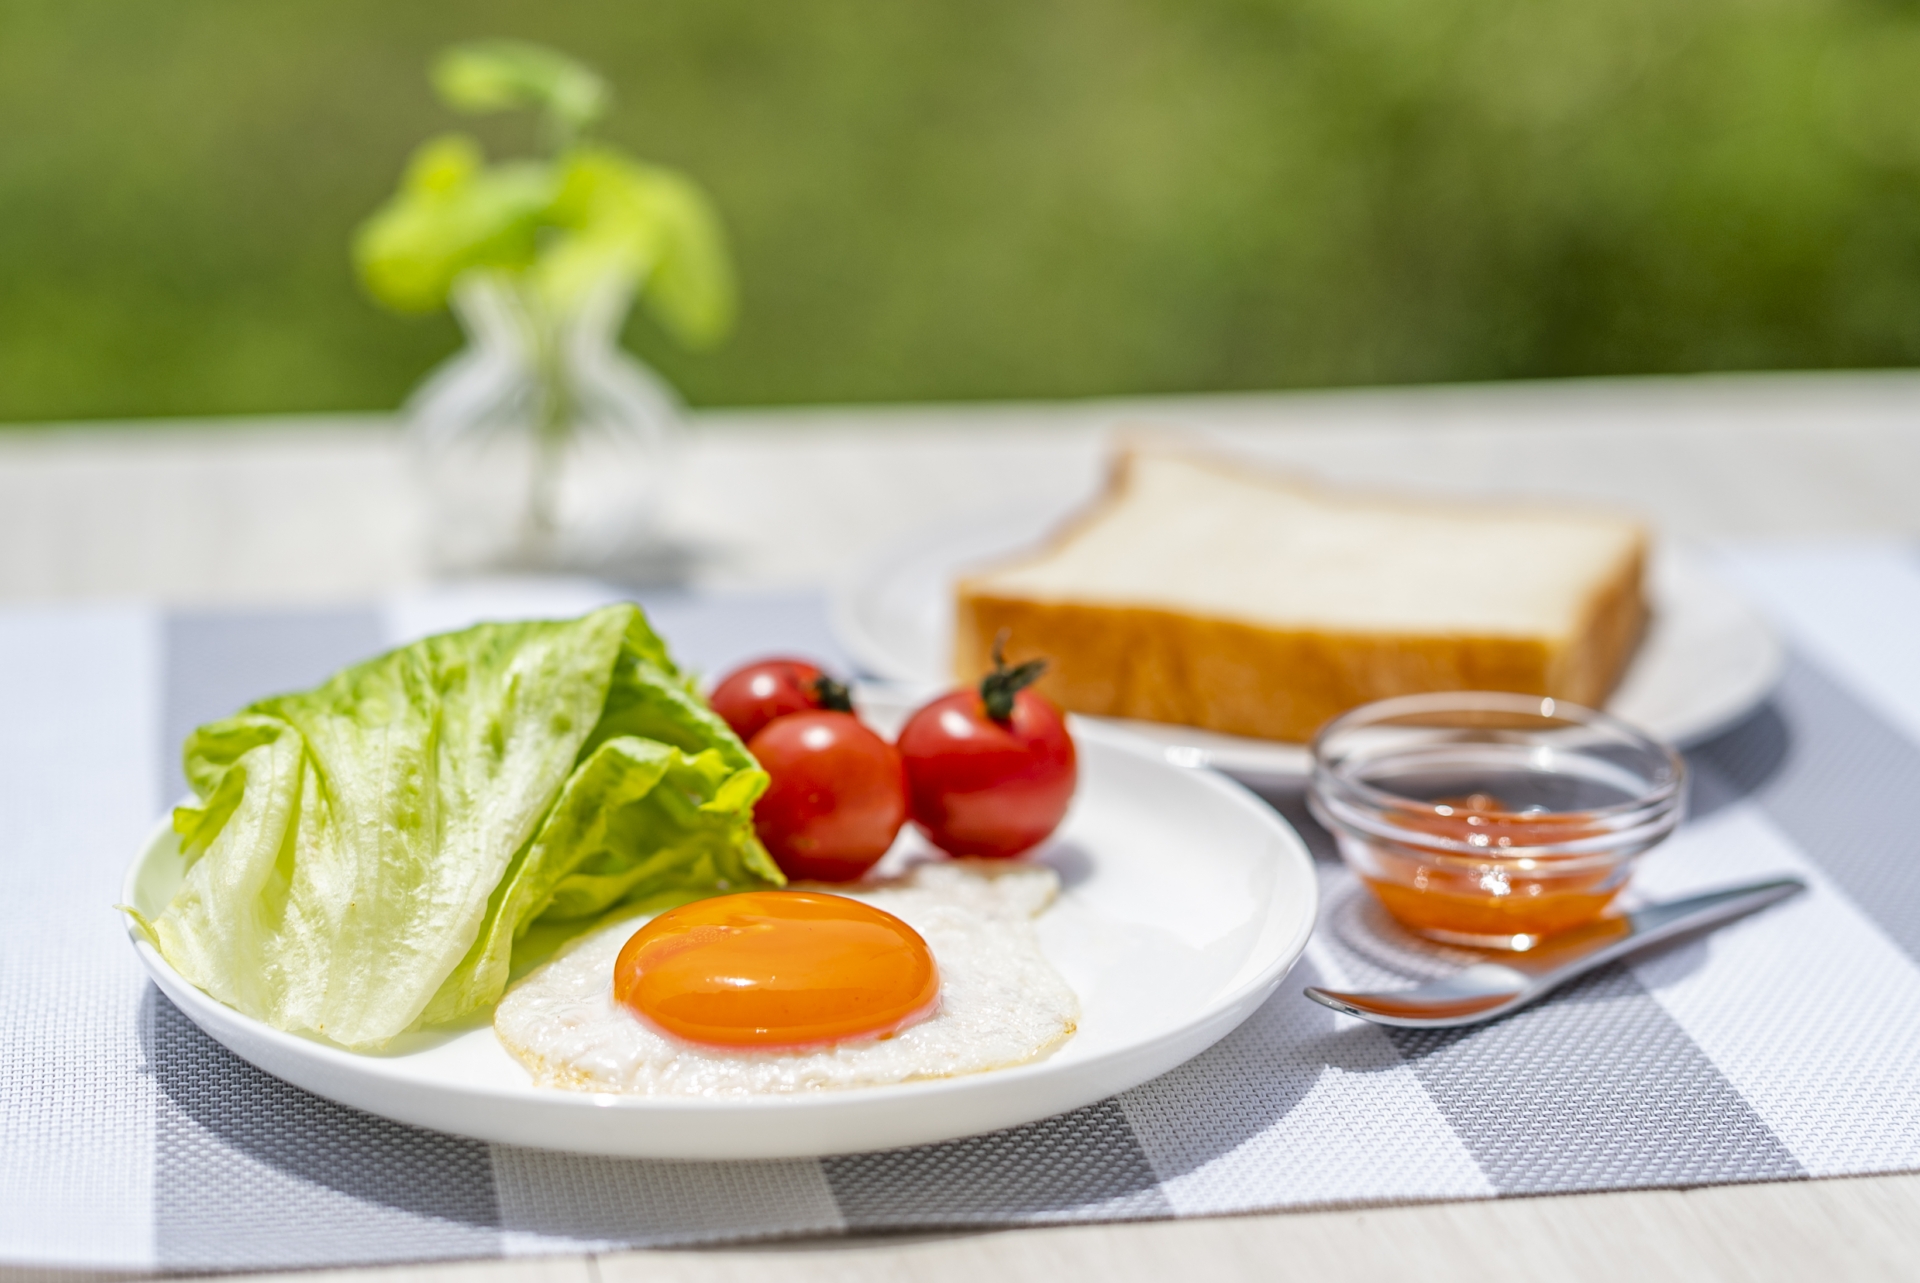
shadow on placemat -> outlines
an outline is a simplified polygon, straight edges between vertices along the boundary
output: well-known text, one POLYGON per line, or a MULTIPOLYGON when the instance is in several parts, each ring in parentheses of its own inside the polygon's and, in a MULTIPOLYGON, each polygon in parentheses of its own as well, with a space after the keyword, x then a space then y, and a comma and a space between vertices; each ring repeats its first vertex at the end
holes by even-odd
POLYGON ((1743 800, 1765 788, 1786 767, 1795 744, 1792 731, 1775 702, 1769 701, 1735 727, 1686 753, 1692 780, 1688 801, 1690 818, 1701 819, 1743 800))
POLYGON ((339 1261, 494 1255, 498 1250, 500 1220, 487 1144, 392 1122, 329 1102, 249 1066, 202 1032, 164 996, 150 986, 142 1024, 145 1058, 161 1092, 155 1159, 156 1254, 162 1265, 269 1267, 339 1261))

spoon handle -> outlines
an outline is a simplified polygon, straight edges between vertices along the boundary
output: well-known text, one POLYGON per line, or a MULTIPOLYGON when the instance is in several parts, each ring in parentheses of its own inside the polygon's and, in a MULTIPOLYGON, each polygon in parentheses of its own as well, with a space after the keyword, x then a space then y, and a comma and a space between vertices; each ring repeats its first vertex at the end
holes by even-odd
POLYGON ((1685 934, 1718 926, 1770 905, 1806 888, 1800 878, 1788 877, 1735 886, 1647 906, 1618 917, 1608 917, 1550 939, 1534 950, 1500 959, 1506 966, 1528 977, 1528 988, 1551 988, 1619 958, 1685 934))
POLYGON ((1630 938, 1635 948, 1694 929, 1725 922, 1776 902, 1805 889, 1806 883, 1798 877, 1786 877, 1722 889, 1678 900, 1643 907, 1627 915, 1631 930, 1630 938))
POLYGON ((1347 1014, 1400 1027, 1454 1027, 1494 1018, 1533 1001, 1578 976, 1637 951, 1697 931, 1713 928, 1772 904, 1806 888, 1804 880, 1788 877, 1728 888, 1645 907, 1615 919, 1607 919, 1538 950, 1477 965, 1455 975, 1398 992, 1345 993, 1309 988, 1306 996, 1347 1014))

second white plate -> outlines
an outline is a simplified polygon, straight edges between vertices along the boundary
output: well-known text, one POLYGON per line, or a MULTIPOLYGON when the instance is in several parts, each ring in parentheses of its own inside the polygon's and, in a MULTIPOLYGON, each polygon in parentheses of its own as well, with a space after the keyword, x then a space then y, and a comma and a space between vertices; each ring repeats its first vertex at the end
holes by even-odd
MULTIPOLYGON (((1043 950, 1081 998, 1079 1031, 1051 1058, 1010 1069, 881 1087, 742 1098, 628 1097, 536 1087, 488 1028, 403 1036, 382 1055, 366 1055, 273 1029, 215 1000, 180 976, 141 935, 131 933, 141 960, 160 989, 207 1034, 264 1071, 327 1098, 395 1120, 486 1140, 620 1156, 692 1159, 778 1158, 873 1150, 946 1140, 1025 1123, 1095 1102, 1159 1075, 1206 1049, 1265 1003, 1303 950, 1316 916, 1317 890, 1311 861, 1296 834, 1270 808, 1228 781, 1167 766, 1153 749, 1107 728, 1075 722, 1082 774, 1073 812, 1040 856, 1062 875, 1062 896, 1037 922, 1043 950)), ((171 898, 185 873, 176 839, 164 825, 128 870, 123 901, 154 917, 171 898)))
MULTIPOLYGON (((1681 747, 1699 743, 1734 725, 1763 701, 1780 678, 1785 656, 1771 628, 1758 613, 1696 560, 1665 548, 1654 557, 1648 584, 1653 610, 1651 627, 1606 710, 1681 747)), ((1059 511, 1024 508, 991 513, 929 530, 871 561, 836 589, 832 623, 841 642, 861 666, 893 686, 866 690, 868 703, 910 705, 949 681, 954 582, 961 573, 1038 543, 1064 519, 1059 511)), ((1185 767, 1211 766, 1255 785, 1284 782, 1307 774, 1309 758, 1304 745, 1236 737, 1185 726, 1131 721, 1109 722, 1160 745, 1168 762, 1185 767)))

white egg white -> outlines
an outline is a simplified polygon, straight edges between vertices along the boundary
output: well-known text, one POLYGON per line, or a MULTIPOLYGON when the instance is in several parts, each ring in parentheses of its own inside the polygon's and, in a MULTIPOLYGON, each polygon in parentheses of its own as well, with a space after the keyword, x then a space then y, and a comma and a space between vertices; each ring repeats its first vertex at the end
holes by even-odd
POLYGON ((1045 866, 981 861, 936 861, 917 865, 900 878, 883 883, 817 888, 858 899, 902 918, 926 939, 941 973, 940 1003, 934 1014, 893 1035, 801 1051, 734 1051, 691 1044, 664 1035, 612 1000, 612 967, 621 948, 646 919, 629 919, 589 934, 522 980, 501 1000, 494 1017, 495 1034, 540 1085, 577 1090, 660 1096, 724 1097, 858 1087, 970 1074, 1043 1058, 1073 1034, 1079 1014, 1078 997, 1043 955, 1032 922, 1058 894, 1058 875, 1045 866))

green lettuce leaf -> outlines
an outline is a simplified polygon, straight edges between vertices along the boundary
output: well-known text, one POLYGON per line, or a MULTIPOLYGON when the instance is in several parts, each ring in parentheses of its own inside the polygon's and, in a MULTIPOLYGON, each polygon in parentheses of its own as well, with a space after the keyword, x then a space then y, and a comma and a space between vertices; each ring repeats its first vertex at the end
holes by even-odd
POLYGON ((574 621, 484 625, 422 641, 345 670, 313 691, 265 700, 195 732, 186 745, 186 772, 198 802, 174 812, 189 870, 180 891, 146 929, 173 967, 217 998, 274 1026, 370 1049, 419 1024, 457 1020, 491 1007, 529 946, 544 950, 613 910, 667 905, 729 890, 781 884, 781 875, 752 834, 751 806, 767 782, 732 732, 699 701, 636 606, 612 606, 574 621))

